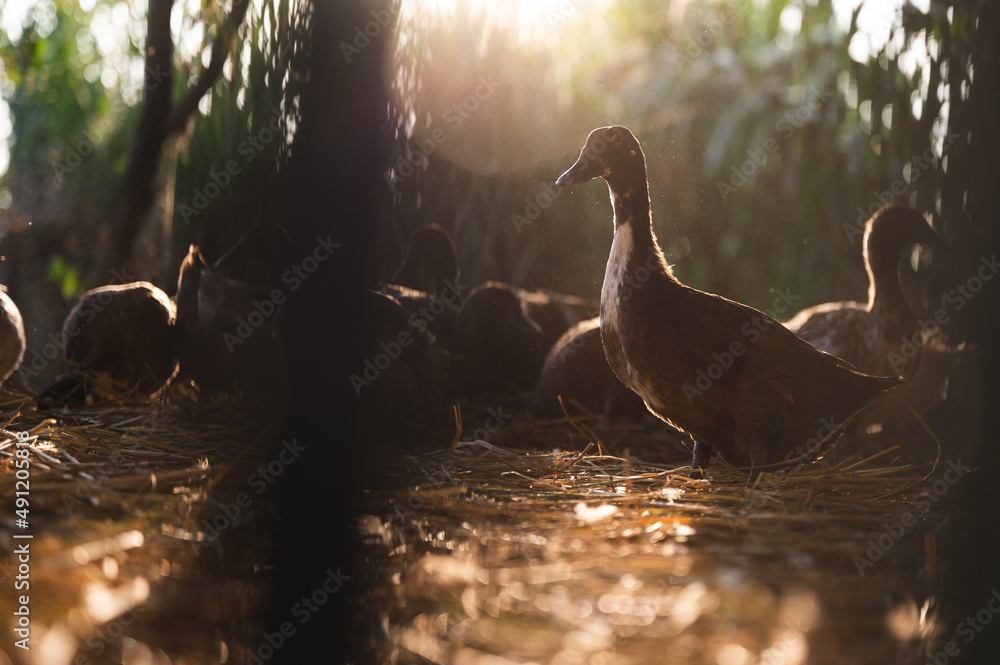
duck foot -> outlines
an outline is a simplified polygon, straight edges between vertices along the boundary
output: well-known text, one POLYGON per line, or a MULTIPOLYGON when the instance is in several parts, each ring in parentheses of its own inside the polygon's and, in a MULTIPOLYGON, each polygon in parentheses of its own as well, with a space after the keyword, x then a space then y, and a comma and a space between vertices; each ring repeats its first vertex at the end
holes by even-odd
POLYGON ((709 444, 692 436, 694 442, 693 455, 689 477, 696 478, 704 478, 707 466, 712 454, 712 446, 709 444))

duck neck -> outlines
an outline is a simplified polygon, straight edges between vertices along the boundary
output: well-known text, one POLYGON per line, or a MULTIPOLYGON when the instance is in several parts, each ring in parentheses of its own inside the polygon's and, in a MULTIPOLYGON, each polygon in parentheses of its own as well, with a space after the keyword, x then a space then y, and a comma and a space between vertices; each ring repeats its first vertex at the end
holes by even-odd
POLYGON ((901 249, 874 247, 866 245, 865 250, 865 263, 869 278, 869 287, 867 309, 871 311, 876 310, 894 309, 907 302, 901 285, 899 256, 901 249))
POLYGON ((629 253, 626 263, 638 262, 650 264, 660 272, 672 278, 672 273, 664 258, 652 228, 650 203, 645 173, 640 178, 618 179, 609 176, 608 181, 614 213, 614 225, 616 238, 623 230, 631 240, 628 246, 620 249, 629 253))

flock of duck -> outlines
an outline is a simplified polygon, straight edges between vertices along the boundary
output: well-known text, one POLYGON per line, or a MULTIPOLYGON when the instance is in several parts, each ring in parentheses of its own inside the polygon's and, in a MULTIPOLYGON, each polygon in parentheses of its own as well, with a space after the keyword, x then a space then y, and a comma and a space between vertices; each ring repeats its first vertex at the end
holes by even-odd
MULTIPOLYGON (((910 361, 901 372, 891 358, 919 332, 917 319, 901 287, 899 266, 902 250, 915 244, 944 249, 950 247, 915 210, 900 205, 881 208, 866 222, 864 256, 869 278, 869 301, 828 303, 803 310, 784 324, 748 306, 685 286, 673 276, 653 232, 644 154, 627 128, 613 125, 592 131, 576 162, 555 183, 565 188, 602 177, 610 188, 614 236, 599 302, 545 291, 529 291, 490 281, 471 289, 461 283, 454 245, 446 232, 435 225, 418 229, 392 282, 370 286, 365 295, 368 338, 350 380, 363 411, 372 417, 408 419, 445 409, 454 401, 498 398, 536 415, 555 415, 568 405, 613 417, 636 417, 650 412, 694 439, 693 467, 705 467, 714 449, 729 464, 749 469, 752 478, 764 469, 811 457, 825 449, 855 416, 896 391, 920 364, 910 361)), ((273 333, 260 331, 234 346, 231 335, 236 319, 249 313, 260 294, 251 287, 216 276, 193 245, 181 267, 174 299, 147 282, 100 287, 84 293, 63 324, 65 373, 38 397, 42 406, 134 395, 149 397, 170 381, 191 380, 205 391, 263 391, 283 381, 281 348, 273 333)), ((0 374, 5 380, 23 359, 25 340, 20 314, 5 292, 0 291, 0 374)))
MULTIPOLYGON (((181 266, 175 298, 168 297, 163 290, 146 281, 102 286, 85 292, 68 314, 62 326, 62 374, 38 395, 38 406, 51 407, 135 397, 144 398, 159 392, 168 381, 193 380, 206 392, 281 386, 281 351, 272 334, 258 334, 231 346, 226 336, 234 331, 237 318, 253 311, 255 300, 263 296, 251 287, 212 274, 194 244, 181 266)), ((25 350, 25 335, 20 313, 5 292, 0 292, 4 315, 0 324, 0 372, 5 380, 22 362, 25 350)))

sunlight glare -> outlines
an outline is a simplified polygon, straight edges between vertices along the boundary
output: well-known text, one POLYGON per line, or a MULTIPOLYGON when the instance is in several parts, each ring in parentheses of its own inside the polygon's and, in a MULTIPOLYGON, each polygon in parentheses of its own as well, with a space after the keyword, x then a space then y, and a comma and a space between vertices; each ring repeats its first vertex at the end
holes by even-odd
MULTIPOLYGON (((492 21, 493 26, 512 33, 519 42, 534 42, 538 43, 555 41, 560 31, 581 21, 585 15, 599 14, 615 4, 616 0, 468 0, 462 9, 474 15, 480 12, 492 21)), ((458 0, 403 0, 401 11, 403 22, 416 16, 426 17, 436 21, 446 20, 458 12, 458 0)))

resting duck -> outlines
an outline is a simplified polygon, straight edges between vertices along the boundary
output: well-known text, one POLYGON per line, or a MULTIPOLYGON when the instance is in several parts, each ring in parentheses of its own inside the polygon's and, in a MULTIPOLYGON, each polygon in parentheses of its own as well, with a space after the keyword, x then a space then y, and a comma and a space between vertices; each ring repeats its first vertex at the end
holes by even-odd
POLYGON ((366 325, 364 342, 354 365, 355 372, 349 377, 363 414, 380 427, 396 419, 413 419, 423 421, 433 421, 443 406, 448 377, 449 361, 447 353, 433 344, 433 336, 424 331, 417 330, 409 322, 409 315, 396 299, 372 290, 366 290, 362 299, 363 319, 366 325))
POLYGON ((647 412, 642 400, 619 380, 609 366, 602 343, 599 316, 578 323, 563 333, 544 360, 540 379, 535 389, 525 400, 525 406, 528 411, 538 416, 558 416, 562 411, 558 399, 560 395, 567 406, 573 401, 593 413, 616 417, 637 418, 647 412))
POLYGON ((464 301, 457 317, 454 337, 456 360, 453 388, 455 392, 472 396, 483 393, 515 393, 527 391, 537 381, 546 350, 541 326, 528 315, 525 304, 515 289, 498 282, 487 282, 474 289, 464 301))
POLYGON ((609 365, 621 381, 643 399, 648 409, 663 420, 697 438, 693 466, 704 466, 712 447, 731 465, 750 468, 752 479, 766 464, 784 464, 815 452, 843 429, 843 424, 868 403, 902 381, 897 378, 868 376, 855 371, 848 363, 812 347, 765 314, 747 306, 685 286, 674 277, 653 234, 645 162, 640 145, 628 129, 616 125, 592 131, 576 163, 556 180, 558 186, 578 184, 601 176, 608 184, 614 211, 614 238, 603 285, 601 301, 601 333, 609 365))
POLYGON ((396 300, 408 312, 411 326, 422 331, 429 330, 440 347, 454 349, 454 332, 465 286, 459 284, 459 273, 455 248, 450 235, 436 224, 416 229, 412 237, 402 264, 393 276, 393 283, 381 285, 378 290, 396 300), (430 284, 424 284, 421 279, 422 270, 430 276, 430 284), (429 285, 432 290, 426 291, 420 288, 429 285))
POLYGON ((70 366, 69 371, 41 394, 38 402, 43 405, 85 402, 88 397, 115 398, 131 393, 147 396, 159 390, 174 372, 177 353, 176 306, 161 289, 145 281, 126 284, 102 286, 85 292, 65 319, 62 330, 65 357, 70 366))
POLYGON ((16 305, 8 295, 5 286, 0 285, 0 382, 5 381, 21 364, 26 346, 22 317, 16 305))
POLYGON ((814 306, 801 311, 783 325, 816 347, 850 362, 859 370, 872 375, 913 377, 920 357, 903 351, 904 339, 920 350, 918 322, 904 294, 900 273, 900 257, 903 250, 915 244, 950 250, 950 245, 930 227, 921 215, 906 205, 892 205, 881 208, 867 221, 864 236, 863 253, 869 284, 867 303, 853 302, 832 302, 814 306))
POLYGON ((527 291, 498 281, 488 281, 473 289, 463 303, 456 321, 454 350, 460 361, 455 384, 459 392, 474 394, 485 392, 522 393, 530 389, 538 382, 545 356, 566 330, 580 321, 593 316, 599 309, 599 302, 545 290, 527 291))
POLYGON ((255 289, 246 284, 214 275, 196 245, 192 244, 180 267, 177 291, 177 327, 179 332, 178 379, 191 379, 202 389, 209 391, 246 391, 263 395, 279 393, 284 389, 284 369, 280 347, 272 332, 272 321, 279 304, 270 293, 255 289))

